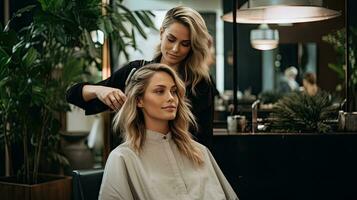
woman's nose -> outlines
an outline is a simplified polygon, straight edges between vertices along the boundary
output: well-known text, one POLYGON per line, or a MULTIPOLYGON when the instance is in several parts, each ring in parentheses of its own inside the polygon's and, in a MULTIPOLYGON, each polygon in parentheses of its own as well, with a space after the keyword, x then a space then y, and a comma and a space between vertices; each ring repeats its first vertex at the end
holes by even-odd
POLYGON ((179 43, 175 43, 173 46, 172 50, 173 52, 177 52, 179 47, 179 43))
POLYGON ((173 101, 174 97, 172 93, 170 91, 168 94, 168 101, 173 101))

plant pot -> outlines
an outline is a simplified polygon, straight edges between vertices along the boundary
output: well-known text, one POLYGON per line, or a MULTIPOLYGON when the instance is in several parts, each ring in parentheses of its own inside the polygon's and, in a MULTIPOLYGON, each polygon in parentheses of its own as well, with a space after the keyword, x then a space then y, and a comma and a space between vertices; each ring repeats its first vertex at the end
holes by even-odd
POLYGON ((61 133, 62 138, 61 141, 61 148, 63 152, 63 153, 68 159, 70 164, 73 169, 89 169, 93 168, 94 164, 94 157, 91 151, 87 145, 86 146, 85 141, 89 133, 87 132, 73 132, 69 133, 61 133))
POLYGON ((357 131, 357 112, 346 112, 344 113, 345 121, 345 130, 348 131, 357 131))
POLYGON ((8 199, 35 200, 49 200, 47 199, 56 200, 67 200, 71 198, 72 186, 72 177, 68 176, 59 176, 55 175, 41 174, 39 177, 39 183, 31 185, 27 184, 16 183, 16 177, 0 177, 0 193, 1 199, 8 199))

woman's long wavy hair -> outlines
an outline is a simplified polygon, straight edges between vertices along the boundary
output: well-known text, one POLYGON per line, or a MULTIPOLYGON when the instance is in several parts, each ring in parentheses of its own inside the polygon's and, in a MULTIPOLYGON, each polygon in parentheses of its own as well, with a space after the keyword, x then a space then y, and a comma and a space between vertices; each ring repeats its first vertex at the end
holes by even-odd
MULTIPOLYGON (((207 62, 210 57, 210 50, 209 45, 211 36, 209 34, 205 22, 200 14, 195 10, 191 8, 182 6, 178 6, 171 9, 167 12, 162 24, 161 28, 164 30, 172 24, 176 22, 180 23, 189 28, 190 34, 191 49, 186 58, 182 62, 179 69, 179 72, 183 79, 186 84, 191 84, 191 90, 194 95, 195 93, 195 87, 200 80, 204 79, 210 81, 209 71, 209 67, 207 66, 207 62)), ((162 58, 161 46, 161 42, 156 49, 154 60, 158 61, 162 58)))
POLYGON ((114 131, 120 130, 123 135, 125 141, 139 154, 145 141, 146 134, 146 130, 143 112, 142 109, 137 106, 139 99, 143 97, 147 87, 153 75, 158 72, 164 72, 170 75, 176 83, 178 100, 177 113, 175 119, 169 121, 169 128, 171 132, 173 140, 176 144, 180 152, 187 156, 192 161, 196 164, 200 165, 203 163, 202 152, 196 147, 189 131, 189 125, 192 124, 196 127, 196 123, 193 115, 190 110, 190 105, 185 96, 185 85, 171 68, 163 64, 150 64, 142 67, 134 73, 125 89, 125 93, 127 98, 121 109, 115 116, 113 122, 114 131))

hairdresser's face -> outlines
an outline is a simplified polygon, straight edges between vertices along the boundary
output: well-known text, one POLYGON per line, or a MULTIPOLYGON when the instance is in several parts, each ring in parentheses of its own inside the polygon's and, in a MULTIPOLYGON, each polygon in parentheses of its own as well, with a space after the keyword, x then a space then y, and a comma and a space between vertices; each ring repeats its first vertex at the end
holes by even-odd
POLYGON ((138 107, 142 108, 144 116, 146 126, 154 126, 159 123, 166 123, 170 120, 175 119, 176 115, 178 102, 177 89, 175 83, 170 75, 165 72, 156 72, 151 78, 144 94, 142 98, 138 102, 138 107))
POLYGON ((189 28, 180 23, 176 22, 169 26, 165 29, 160 29, 161 49, 162 57, 160 62, 165 64, 176 69, 179 65, 186 57, 190 51, 191 49, 190 32, 189 28))

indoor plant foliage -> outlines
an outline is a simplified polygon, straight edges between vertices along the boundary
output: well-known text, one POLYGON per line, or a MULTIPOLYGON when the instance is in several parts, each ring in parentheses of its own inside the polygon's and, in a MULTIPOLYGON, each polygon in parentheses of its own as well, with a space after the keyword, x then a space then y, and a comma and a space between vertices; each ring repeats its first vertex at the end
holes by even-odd
POLYGON ((275 104, 271 115, 272 121, 271 127, 272 131, 281 132, 322 132, 322 133, 330 131, 331 127, 328 123, 329 120, 337 118, 336 115, 337 111, 337 107, 334 105, 330 95, 326 92, 320 92, 314 96, 310 96, 305 93, 292 93, 284 97, 275 104))
POLYGON ((259 94, 259 98, 260 98, 262 103, 265 104, 273 104, 277 102, 278 100, 282 98, 283 94, 281 92, 273 91, 267 91, 263 92, 259 94))
MULTIPOLYGON (((345 37, 346 29, 344 28, 339 30, 338 30, 327 35, 323 36, 322 40, 332 45, 334 49, 337 53, 338 54, 337 63, 329 63, 329 67, 336 72, 341 80, 345 80, 345 71, 346 67, 345 60, 346 39, 345 37)), ((357 48, 356 44, 357 36, 357 29, 353 28, 350 28, 349 54, 349 59, 351 67, 351 72, 350 77, 351 85, 353 88, 353 90, 355 90, 357 85, 357 69, 356 62, 357 48)), ((343 88, 340 85, 339 88, 343 88)))
POLYGON ((102 15, 102 5, 96 0, 63 0, 57 1, 39 0, 37 5, 25 7, 14 14, 14 18, 20 17, 25 13, 30 12, 33 16, 31 23, 17 32, 11 29, 11 20, 5 28, 1 28, 0 37, 0 135, 1 149, 7 148, 11 163, 15 159, 23 159, 23 166, 19 169, 12 169, 10 173, 17 174, 20 181, 30 184, 37 183, 41 160, 49 159, 58 163, 66 164, 66 159, 59 153, 58 144, 61 126, 60 119, 60 114, 69 110, 69 106, 65 100, 65 91, 69 85, 84 78, 83 74, 87 74, 88 66, 94 65, 99 67, 101 62, 101 44, 95 44, 90 37, 90 32, 100 30, 109 38, 114 38, 124 52, 126 46, 137 47, 133 38, 135 31, 145 36, 141 26, 153 27, 149 12, 137 11, 133 14, 128 9, 121 5, 119 0, 115 4, 118 9, 114 9, 109 6, 104 6, 107 15, 102 15), (11 150, 14 145, 22 146, 23 156, 13 158, 11 150), (131 23, 130 29, 122 23, 131 23))

